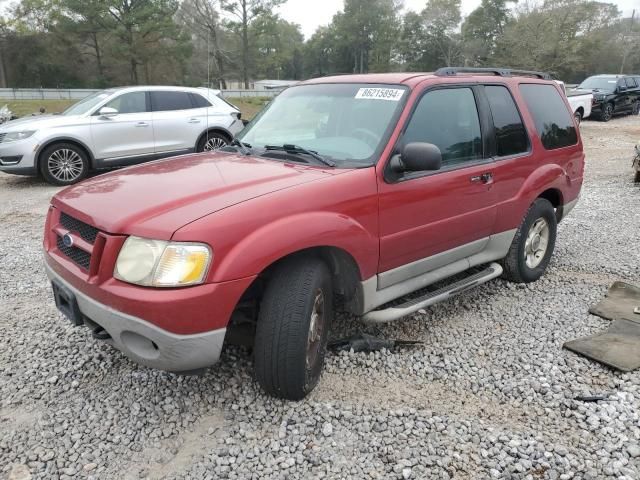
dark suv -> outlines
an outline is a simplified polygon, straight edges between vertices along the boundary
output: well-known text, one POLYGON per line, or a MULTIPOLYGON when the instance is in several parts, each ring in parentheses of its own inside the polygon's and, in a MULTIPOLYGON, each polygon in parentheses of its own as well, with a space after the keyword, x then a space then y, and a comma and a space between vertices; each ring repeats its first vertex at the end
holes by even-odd
POLYGON ((630 114, 637 115, 640 111, 640 75, 596 75, 588 78, 581 83, 577 88, 579 89, 592 91, 593 95, 592 115, 603 121, 609 121, 616 114, 630 114))

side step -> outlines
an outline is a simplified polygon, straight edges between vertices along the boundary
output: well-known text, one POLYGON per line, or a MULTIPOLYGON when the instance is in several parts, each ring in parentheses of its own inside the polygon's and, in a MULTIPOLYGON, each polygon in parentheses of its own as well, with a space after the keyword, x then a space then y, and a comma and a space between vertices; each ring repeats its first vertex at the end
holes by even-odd
POLYGON ((419 310, 446 300, 454 296, 491 280, 501 275, 503 271, 502 267, 497 263, 491 263, 487 268, 451 284, 399 305, 380 310, 374 310, 363 315, 362 320, 367 323, 386 323, 414 313, 419 310))

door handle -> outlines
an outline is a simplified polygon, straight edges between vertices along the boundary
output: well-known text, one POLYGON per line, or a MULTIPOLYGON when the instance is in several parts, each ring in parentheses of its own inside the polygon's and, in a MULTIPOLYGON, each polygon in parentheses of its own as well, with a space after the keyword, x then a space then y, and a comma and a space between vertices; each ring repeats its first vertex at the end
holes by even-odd
POLYGON ((149 125, 149 123, 145 122, 139 122, 134 126, 139 127, 148 127, 149 125))
POLYGON ((188 123, 194 124, 202 122, 199 120, 201 119, 194 118, 190 118, 192 119, 189 119, 188 123))
POLYGON ((480 175, 470 177, 470 181, 474 183, 479 183, 488 184, 493 183, 493 176, 492 172, 486 172, 480 175))

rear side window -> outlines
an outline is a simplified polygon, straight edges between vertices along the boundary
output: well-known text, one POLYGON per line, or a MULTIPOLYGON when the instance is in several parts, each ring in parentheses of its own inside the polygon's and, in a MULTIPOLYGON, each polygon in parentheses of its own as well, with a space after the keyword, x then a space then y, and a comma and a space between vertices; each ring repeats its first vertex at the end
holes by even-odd
POLYGON ((474 95, 470 88, 452 88, 431 91, 425 94, 420 101, 415 110, 403 137, 403 141, 405 145, 412 142, 423 142, 435 144, 441 150, 443 167, 455 166, 478 160, 483 158, 480 123, 474 95))
POLYGON ((520 115, 513 99, 507 88, 502 86, 485 86, 485 90, 489 103, 495 128, 496 146, 496 155, 500 157, 524 153, 528 151, 528 136, 520 115))
POLYGON ((554 86, 542 84, 521 84, 520 89, 529 110, 534 120, 535 126, 545 149, 550 150, 577 144, 577 133, 572 116, 559 93, 554 86))
POLYGON ((170 111, 190 109, 193 108, 189 94, 187 92, 173 91, 151 91, 151 102, 153 111, 170 111))
POLYGON ((193 106, 196 108, 202 108, 211 106, 211 103, 202 96, 198 94, 192 94, 194 93, 190 94, 193 106))

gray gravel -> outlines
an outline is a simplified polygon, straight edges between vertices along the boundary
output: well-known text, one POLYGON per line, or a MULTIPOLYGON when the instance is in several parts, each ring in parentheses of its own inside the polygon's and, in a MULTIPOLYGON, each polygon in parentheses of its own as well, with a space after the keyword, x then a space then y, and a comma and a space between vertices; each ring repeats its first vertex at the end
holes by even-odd
MULTIPOLYGON (((465 479, 487 478, 566 479, 640 479, 640 373, 620 374, 561 349, 563 341, 606 329, 608 322, 588 314, 586 308, 600 298, 614 279, 640 282, 640 187, 632 185, 630 165, 633 144, 640 139, 640 117, 616 119, 609 123, 584 122, 582 130, 587 152, 586 182, 580 204, 560 227, 556 255, 545 278, 533 285, 521 286, 497 280, 465 295, 382 329, 389 337, 422 340, 424 345, 394 353, 356 354, 346 352, 329 355, 326 372, 315 392, 305 401, 294 403, 274 400, 263 394, 251 379, 251 359, 246 349, 226 349, 220 364, 202 377, 183 377, 139 367, 114 350, 90 338, 88 331, 71 327, 55 309, 41 263, 41 233, 49 197, 57 190, 37 180, 0 175, 0 478, 216 478, 465 479), (611 394, 609 401, 586 403, 572 400, 577 394, 611 394)), ((336 336, 360 328, 352 318, 338 318, 336 336)))

